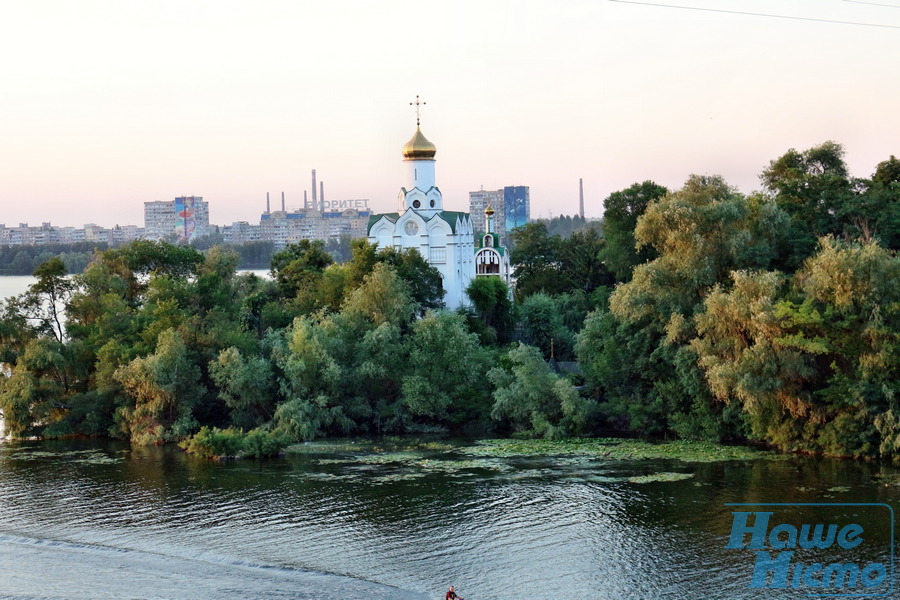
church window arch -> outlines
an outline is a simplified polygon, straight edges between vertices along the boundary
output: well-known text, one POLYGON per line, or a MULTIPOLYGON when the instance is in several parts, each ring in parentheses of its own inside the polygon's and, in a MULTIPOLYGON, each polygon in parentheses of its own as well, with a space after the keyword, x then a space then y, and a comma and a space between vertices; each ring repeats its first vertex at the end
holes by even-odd
POLYGON ((489 249, 484 249, 478 253, 475 258, 476 266, 476 275, 499 275, 501 262, 500 255, 495 250, 489 249))

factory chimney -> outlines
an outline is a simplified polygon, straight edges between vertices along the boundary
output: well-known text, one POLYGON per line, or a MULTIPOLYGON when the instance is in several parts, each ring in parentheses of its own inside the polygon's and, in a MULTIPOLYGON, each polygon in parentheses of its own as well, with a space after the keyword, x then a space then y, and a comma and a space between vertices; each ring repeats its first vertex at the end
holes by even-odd
POLYGON ((312 204, 314 209, 318 209, 317 194, 316 175, 316 171, 314 168, 312 171, 312 204))
POLYGON ((320 195, 321 209, 324 214, 325 211, 324 188, 324 182, 320 182, 320 195))
POLYGON ((270 201, 269 194, 267 191, 266 197, 267 195, 266 206, 267 206, 266 210, 266 214, 270 214, 270 201))
POLYGON ((583 184, 583 180, 581 177, 579 180, 579 214, 582 219, 584 219, 584 201, 583 184))
POLYGON ((285 199, 284 192, 282 192, 281 197, 281 207, 282 212, 286 212, 285 203, 285 199))
POLYGON ((308 209, 307 191, 305 189, 304 191, 304 208, 305 210, 308 209))

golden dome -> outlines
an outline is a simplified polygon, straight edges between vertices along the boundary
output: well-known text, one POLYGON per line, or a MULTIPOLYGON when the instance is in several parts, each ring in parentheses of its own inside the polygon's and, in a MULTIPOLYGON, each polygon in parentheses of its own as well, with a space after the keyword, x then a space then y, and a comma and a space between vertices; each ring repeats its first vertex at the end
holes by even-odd
POLYGON ((491 216, 495 214, 495 212, 493 208, 489 205, 488 206, 484 212, 486 216, 491 216))
POLYGON ((422 134, 421 130, 417 126, 417 130, 413 137, 402 147, 402 154, 406 160, 419 160, 424 159, 433 160, 436 153, 436 147, 422 134))

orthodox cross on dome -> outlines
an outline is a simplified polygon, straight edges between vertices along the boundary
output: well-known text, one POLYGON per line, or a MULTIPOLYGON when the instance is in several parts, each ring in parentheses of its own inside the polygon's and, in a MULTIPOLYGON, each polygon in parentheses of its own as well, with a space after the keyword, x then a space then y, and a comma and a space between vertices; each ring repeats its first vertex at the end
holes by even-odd
POLYGON ((417 128, 420 124, 420 106, 427 103, 419 100, 419 95, 416 95, 416 101, 408 103, 412 106, 414 105, 416 106, 417 128))

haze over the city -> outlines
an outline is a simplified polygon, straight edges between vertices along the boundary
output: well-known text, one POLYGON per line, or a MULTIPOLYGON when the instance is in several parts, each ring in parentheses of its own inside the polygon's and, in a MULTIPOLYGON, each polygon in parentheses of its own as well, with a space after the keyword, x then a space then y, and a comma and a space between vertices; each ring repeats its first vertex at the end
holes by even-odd
POLYGON ((831 139, 844 145, 851 174, 864 178, 892 154, 900 154, 900 42, 900 0, 674 0, 670 3, 587 0, 330 1, 168 0, 32 0, 6 3, 0 28, 0 52, 4 57, 0 115, 0 223, 142 224, 144 202, 197 194, 210 202, 210 222, 257 221, 269 191, 275 205, 284 190, 288 207, 300 207, 314 167, 329 199, 369 198, 374 211, 392 211, 405 176, 399 149, 415 131, 415 112, 409 102, 422 95, 422 131, 437 147, 437 180, 449 210, 467 210, 469 190, 530 185, 533 216, 577 212, 579 177, 584 179, 586 216, 600 217, 605 195, 647 178, 675 189, 692 173, 719 174, 746 193, 758 188, 758 172, 790 148, 804 149, 831 139))

